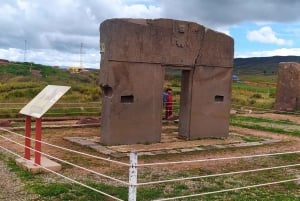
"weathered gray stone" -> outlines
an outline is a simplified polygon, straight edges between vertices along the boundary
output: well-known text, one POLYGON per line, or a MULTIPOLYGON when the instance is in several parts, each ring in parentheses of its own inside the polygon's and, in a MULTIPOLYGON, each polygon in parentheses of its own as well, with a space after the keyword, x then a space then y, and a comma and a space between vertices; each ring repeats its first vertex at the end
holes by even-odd
POLYGON ((276 110, 287 111, 291 111, 300 110, 300 65, 299 63, 291 62, 280 62, 279 65, 278 76, 277 87, 276 98, 275 102, 274 107, 276 110))
POLYGON ((101 67, 100 82, 103 91, 102 120, 101 142, 108 145, 160 142, 162 122, 161 116, 162 106, 162 97, 165 67, 182 69, 182 82, 179 124, 179 135, 187 139, 195 139, 209 137, 228 137, 231 87, 231 77, 233 62, 233 39, 225 34, 216 32, 196 23, 169 19, 158 19, 154 20, 142 19, 109 19, 100 24, 101 67))

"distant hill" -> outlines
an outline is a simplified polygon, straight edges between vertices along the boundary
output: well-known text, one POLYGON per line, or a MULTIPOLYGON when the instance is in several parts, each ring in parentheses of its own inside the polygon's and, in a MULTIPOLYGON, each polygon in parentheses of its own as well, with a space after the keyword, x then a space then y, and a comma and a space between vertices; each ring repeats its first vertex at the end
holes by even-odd
POLYGON ((299 62, 300 64, 300 56, 275 56, 271 57, 262 57, 242 58, 238 58, 234 59, 234 73, 241 74, 276 74, 278 70, 278 64, 281 62, 299 62))
POLYGON ((71 88, 61 100, 76 102, 99 101, 101 96, 101 93, 99 85, 99 70, 93 69, 80 73, 71 73, 65 69, 26 62, 11 62, 0 65, 0 102, 25 102, 31 99, 47 85, 57 85, 70 86, 71 88))

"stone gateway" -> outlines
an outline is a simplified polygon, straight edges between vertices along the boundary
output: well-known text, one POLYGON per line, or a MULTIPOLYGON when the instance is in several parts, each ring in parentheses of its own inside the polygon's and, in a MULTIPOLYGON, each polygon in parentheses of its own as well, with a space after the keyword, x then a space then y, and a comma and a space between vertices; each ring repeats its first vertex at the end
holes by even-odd
POLYGON ((182 73, 180 101, 179 128, 179 135, 189 140, 211 137, 227 137, 229 130, 229 119, 231 92, 231 79, 233 63, 234 43, 232 38, 224 34, 214 31, 196 23, 167 19, 109 19, 100 24, 100 48, 101 58, 100 83, 103 94, 102 103, 101 142, 108 145, 160 142, 161 137, 162 125, 162 98, 165 68, 181 69, 182 73))

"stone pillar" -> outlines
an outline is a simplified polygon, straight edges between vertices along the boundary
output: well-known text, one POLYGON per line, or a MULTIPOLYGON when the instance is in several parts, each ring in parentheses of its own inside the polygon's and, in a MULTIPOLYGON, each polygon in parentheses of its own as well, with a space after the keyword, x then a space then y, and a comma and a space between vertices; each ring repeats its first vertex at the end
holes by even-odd
POLYGON ((108 145, 117 144, 148 143, 159 142, 161 138, 161 132, 162 126, 161 113, 162 103, 161 99, 156 97, 161 97, 162 88, 163 84, 162 69, 160 65, 119 62, 110 62, 108 68, 109 80, 106 82, 102 82, 103 95, 102 114, 102 127, 101 142, 108 145), (108 94, 104 91, 108 89, 108 94))
POLYGON ((191 109, 190 120, 191 118, 190 127, 190 133, 188 137, 190 139, 197 139, 211 137, 227 137, 229 133, 229 120, 231 92, 231 82, 232 68, 214 68, 210 67, 200 66, 195 68, 192 91, 191 109))
POLYGON ((292 111, 299 110, 300 108, 300 65, 299 63, 291 62, 281 62, 280 64, 279 62, 278 76, 277 87, 276 98, 275 102, 274 107, 276 110, 287 111, 292 111))
POLYGON ((233 39, 230 37, 208 29, 204 35, 202 47, 203 50, 200 56, 197 58, 193 80, 192 93, 190 134, 189 139, 196 139, 210 137, 227 137, 229 133, 229 122, 231 102, 231 93, 233 57, 234 50, 233 49, 233 39))

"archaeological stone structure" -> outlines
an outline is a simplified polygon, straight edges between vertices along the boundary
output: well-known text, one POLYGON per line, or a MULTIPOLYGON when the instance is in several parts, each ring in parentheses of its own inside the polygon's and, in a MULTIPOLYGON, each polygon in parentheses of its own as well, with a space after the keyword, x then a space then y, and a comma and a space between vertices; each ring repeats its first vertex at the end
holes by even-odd
POLYGON ((227 137, 229 130, 229 121, 231 90, 231 81, 233 63, 234 43, 233 39, 225 34, 214 31, 203 26, 192 22, 164 19, 108 19, 100 24, 100 51, 101 55, 100 82, 103 94, 102 100, 101 139, 102 144, 110 145, 160 142, 162 130, 162 97, 165 71, 166 67, 180 70, 182 75, 181 82, 179 125, 179 137, 189 140, 211 137, 227 137))
POLYGON ((300 65, 299 63, 291 62, 281 62, 280 64, 279 62, 278 76, 277 87, 276 98, 275 102, 274 107, 276 110, 287 111, 293 111, 300 110, 300 65))

